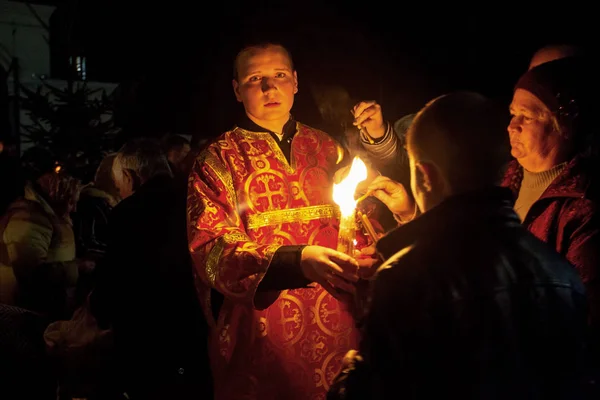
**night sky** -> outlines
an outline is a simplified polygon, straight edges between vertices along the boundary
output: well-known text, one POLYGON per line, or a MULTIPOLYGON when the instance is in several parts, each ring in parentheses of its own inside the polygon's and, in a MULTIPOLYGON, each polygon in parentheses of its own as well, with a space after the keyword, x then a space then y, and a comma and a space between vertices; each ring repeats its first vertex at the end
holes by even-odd
MULTIPOLYGON (((455 4, 435 5, 431 2, 416 5, 411 3, 371 1, 360 3, 336 1, 323 2, 309 1, 272 5, 267 2, 220 1, 211 3, 171 1, 162 3, 86 0, 77 7, 76 42, 88 59, 89 79, 119 82, 128 87, 141 80, 148 89, 142 96, 151 115, 162 114, 176 132, 207 130, 210 135, 231 126, 234 113, 238 111, 231 88, 232 59, 244 40, 259 38, 283 42, 292 52, 299 75, 300 89, 295 112, 299 119, 310 119, 307 105, 311 102, 308 85, 323 82, 344 85, 356 99, 376 99, 383 105, 386 118, 394 120, 409 112, 417 111, 428 99, 451 90, 472 89, 506 102, 514 83, 527 66, 529 58, 536 49, 548 43, 567 42, 591 46, 596 34, 597 19, 589 8, 569 2, 569 6, 537 5, 529 8, 498 2, 481 2, 479 7, 462 7, 455 4)), ((63 7, 52 19, 60 35, 69 8, 63 7)))

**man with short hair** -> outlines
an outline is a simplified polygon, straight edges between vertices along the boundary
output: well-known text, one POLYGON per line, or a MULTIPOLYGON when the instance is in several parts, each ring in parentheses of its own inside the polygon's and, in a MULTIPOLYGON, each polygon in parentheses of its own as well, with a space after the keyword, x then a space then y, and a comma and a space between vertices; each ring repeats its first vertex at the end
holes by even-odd
POLYGON ((113 173, 115 180, 115 184, 123 200, 131 195, 144 184, 153 178, 164 177, 172 177, 172 172, 165 155, 157 143, 149 139, 135 139, 125 144, 118 152, 113 163, 113 173))
POLYGON ((334 250, 337 244, 338 218, 332 198, 333 178, 342 154, 339 144, 328 134, 298 122, 290 114, 298 88, 298 77, 289 52, 283 46, 272 43, 260 43, 243 48, 235 59, 233 89, 237 100, 243 104, 246 113, 233 129, 221 135, 200 154, 192 168, 188 193, 188 240, 198 279, 198 290, 211 329, 210 348, 217 400, 224 399, 323 399, 334 375, 339 371, 341 358, 357 341, 357 333, 343 293, 353 292, 359 266, 351 256, 334 250))
POLYGON ((183 168, 182 164, 188 154, 191 150, 191 146, 190 141, 181 135, 177 134, 167 134, 162 140, 162 147, 173 172, 175 174, 183 173, 183 168))
POLYGON ((207 327, 195 292, 191 262, 187 248, 185 207, 186 191, 174 180, 166 158, 159 144, 152 139, 136 139, 125 144, 118 152, 113 165, 115 183, 123 199, 112 211, 109 217, 109 233, 106 257, 97 268, 97 281, 90 298, 91 310, 102 328, 112 327, 114 331, 118 381, 117 387, 132 399, 201 398, 210 397, 212 383, 206 347, 207 327))
MULTIPOLYGON (((344 368, 330 392, 329 399, 386 399, 390 398, 427 399, 442 397, 468 399, 480 398, 493 399, 578 399, 582 397, 587 311, 584 286, 574 269, 558 254, 526 230, 513 210, 511 190, 498 186, 509 154, 504 113, 482 95, 469 92, 457 92, 434 99, 418 113, 407 134, 407 149, 411 173, 411 188, 418 208, 423 214, 406 223, 379 240, 376 247, 386 261, 379 269, 373 284, 360 347, 347 355, 344 368)), ((392 182, 381 176, 369 188, 397 214, 402 214, 396 207, 406 195, 390 190, 392 182)))

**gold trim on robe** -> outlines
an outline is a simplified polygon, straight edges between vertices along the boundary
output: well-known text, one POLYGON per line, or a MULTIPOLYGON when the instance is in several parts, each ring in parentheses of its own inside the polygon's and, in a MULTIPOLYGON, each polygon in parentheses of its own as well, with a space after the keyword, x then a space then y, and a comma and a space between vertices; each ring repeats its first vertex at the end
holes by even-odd
POLYGON ((236 193, 231 175, 221 161, 211 153, 206 151, 201 154, 200 157, 199 163, 203 162, 207 165, 214 171, 218 178, 222 181, 225 186, 232 201, 236 201, 236 193))
POLYGON ((358 330, 347 305, 339 301, 317 284, 284 290, 259 290, 259 286, 279 248, 283 246, 316 245, 334 249, 337 245, 339 210, 331 198, 334 172, 341 157, 339 143, 323 132, 298 123, 298 130, 291 143, 290 162, 286 159, 275 138, 265 132, 251 132, 238 128, 223 134, 200 155, 191 171, 188 186, 188 245, 193 262, 198 293, 210 330, 208 345, 213 375, 216 400, 234 399, 261 400, 322 400, 341 367, 342 361, 347 352, 358 345, 358 330), (218 312, 214 309, 215 291, 221 294, 218 312))
POLYGON ((296 222, 309 221, 326 218, 339 218, 339 208, 331 205, 318 205, 299 208, 269 211, 261 213, 249 215, 247 225, 248 229, 257 229, 268 226, 296 222))

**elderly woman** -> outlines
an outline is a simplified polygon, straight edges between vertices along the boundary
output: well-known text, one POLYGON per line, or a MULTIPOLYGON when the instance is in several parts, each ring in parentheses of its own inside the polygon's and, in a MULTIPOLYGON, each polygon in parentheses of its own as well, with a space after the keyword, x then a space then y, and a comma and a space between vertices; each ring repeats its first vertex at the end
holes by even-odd
POLYGON ((514 207, 528 230, 551 246, 574 266, 586 285, 589 304, 593 343, 591 359, 596 370, 600 359, 600 290, 598 273, 600 248, 600 227, 598 209, 598 188, 595 167, 598 163, 594 134, 596 129, 591 122, 594 106, 591 99, 598 94, 593 90, 595 75, 586 71, 589 67, 581 57, 569 57, 545 63, 531 69, 520 78, 515 88, 510 108, 512 118, 508 128, 514 161, 509 164, 503 185, 512 189, 516 200, 514 207))
MULTIPOLYGON (((545 63, 531 69, 520 78, 515 88, 510 108, 512 118, 508 127, 512 156, 516 159, 509 164, 503 185, 512 189, 516 200, 514 207, 528 230, 536 236, 550 245, 576 268, 586 286, 589 305, 593 342, 590 357, 597 373, 600 359, 600 288, 598 275, 600 247, 600 226, 598 210, 598 186, 595 168, 598 164, 597 145, 594 134, 597 127, 591 121, 596 108, 591 101, 597 94, 594 74, 589 72, 589 66, 582 57, 569 57, 545 63)), ((598 393, 592 397, 598 398, 598 393)))
MULTIPOLYGON (((544 63, 526 72, 518 81, 510 107, 512 118, 508 128, 513 159, 509 164, 502 185, 513 190, 515 198, 515 209, 530 232, 553 247, 577 269, 588 290, 592 323, 596 326, 600 325, 600 290, 597 275, 600 250, 600 227, 597 203, 598 184, 591 177, 593 169, 598 164, 594 141, 594 130, 590 128, 594 107, 592 103, 594 76, 588 72, 589 66, 582 57, 566 57, 544 63)), ((403 221, 411 220, 417 213, 413 202, 407 199, 405 188, 387 178, 379 177, 368 187, 373 195, 383 201, 403 221)))
POLYGON ((588 120, 592 109, 591 100, 590 82, 582 58, 570 57, 542 64, 526 72, 516 84, 510 108, 512 118, 508 128, 511 145, 511 152, 515 160, 510 163, 503 184, 513 190, 516 199, 515 209, 530 232, 553 247, 573 264, 587 285, 594 320, 597 320, 598 280, 597 274, 600 248, 600 240, 595 182, 591 178, 594 162, 591 156, 592 134, 588 120))
POLYGON ((68 318, 69 294, 73 292, 78 276, 78 264, 75 260, 75 242, 69 213, 75 208, 79 192, 79 181, 63 173, 53 171, 45 173, 35 181, 28 182, 25 187, 24 196, 14 201, 0 221, 0 302, 39 312, 52 320, 68 318))

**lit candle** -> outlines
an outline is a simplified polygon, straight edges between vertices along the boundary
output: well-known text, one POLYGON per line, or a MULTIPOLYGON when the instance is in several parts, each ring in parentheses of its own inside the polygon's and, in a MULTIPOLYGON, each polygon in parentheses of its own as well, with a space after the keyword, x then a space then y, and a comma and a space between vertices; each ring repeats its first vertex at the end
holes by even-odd
POLYGON ((363 161, 356 156, 353 160, 349 173, 340 183, 334 184, 333 191, 333 200, 339 206, 341 215, 339 228, 337 250, 353 257, 356 240, 356 209, 357 201, 354 197, 357 185, 361 182, 367 179, 367 168, 363 161))

